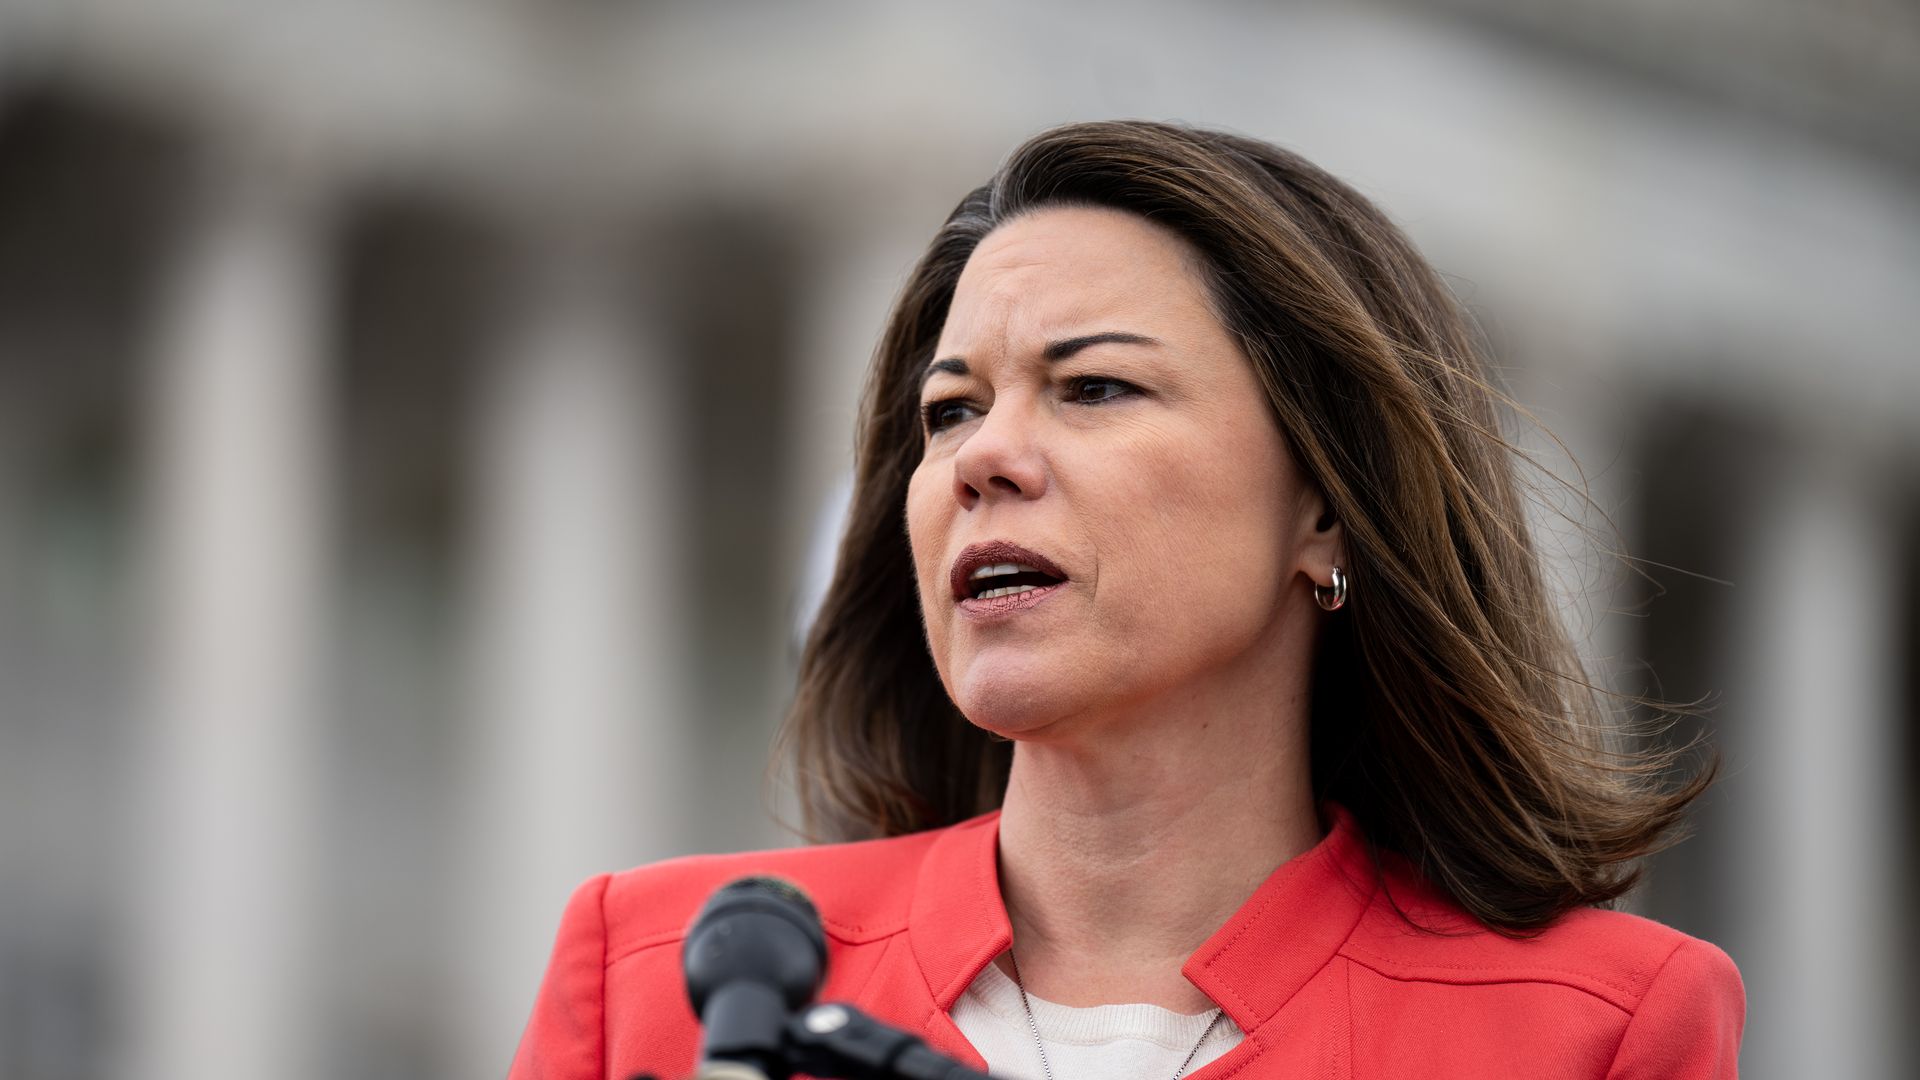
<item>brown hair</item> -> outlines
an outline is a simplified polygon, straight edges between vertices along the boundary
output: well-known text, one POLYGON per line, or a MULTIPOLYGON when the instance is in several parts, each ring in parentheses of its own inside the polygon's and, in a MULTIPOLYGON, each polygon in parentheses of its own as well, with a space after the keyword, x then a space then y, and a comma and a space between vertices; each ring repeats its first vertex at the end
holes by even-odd
POLYGON ((1398 853, 1483 922, 1507 932, 1540 927, 1574 906, 1612 902, 1638 882, 1638 858, 1673 843, 1685 806, 1711 782, 1716 762, 1687 772, 1678 749, 1621 750, 1622 710, 1590 683, 1556 613, 1527 527, 1515 449, 1499 428, 1512 403, 1489 383, 1481 347, 1455 298, 1397 228, 1354 190, 1293 153, 1244 137, 1164 123, 1111 122, 1068 125, 1031 138, 951 214, 906 282, 879 344, 863 400, 851 514, 833 580, 803 653, 798 689, 784 735, 809 832, 835 840, 890 835, 949 824, 999 805, 1012 749, 966 722, 944 692, 926 646, 903 516, 907 484, 922 455, 917 379, 930 359, 962 269, 977 244, 997 225, 1040 207, 1078 203, 1129 210, 1174 230, 1199 251, 1215 309, 1253 363, 1291 452, 1342 523, 1351 603, 1328 621, 1314 661, 1310 732, 1314 794, 1349 807, 1373 844, 1398 853))

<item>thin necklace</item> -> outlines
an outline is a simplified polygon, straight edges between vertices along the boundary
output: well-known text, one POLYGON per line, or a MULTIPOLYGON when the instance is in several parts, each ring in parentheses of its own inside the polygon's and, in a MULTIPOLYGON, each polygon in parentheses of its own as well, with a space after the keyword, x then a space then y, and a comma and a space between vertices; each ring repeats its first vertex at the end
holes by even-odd
MULTIPOLYGON (((1008 954, 1014 980, 1027 1019, 1034 1038, 1036 1048, 1045 1080, 1054 1080, 1040 1034, 1018 969, 1017 958, 1009 945, 1008 954)), ((1173 1075, 1172 1080, 1180 1080, 1205 1042, 1219 1024, 1224 1015, 1224 1008, 1216 1007, 1212 1019, 1184 1060, 1173 1075)))

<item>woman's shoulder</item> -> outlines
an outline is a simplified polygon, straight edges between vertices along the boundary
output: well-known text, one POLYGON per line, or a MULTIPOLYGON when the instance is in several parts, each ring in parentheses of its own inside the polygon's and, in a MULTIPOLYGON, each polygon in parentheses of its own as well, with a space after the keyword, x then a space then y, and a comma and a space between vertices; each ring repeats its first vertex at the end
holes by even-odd
POLYGON ((722 854, 684 856, 598 876, 579 886, 569 907, 570 913, 584 907, 598 924, 610 957, 680 940, 709 895, 727 883, 747 876, 776 876, 799 886, 814 902, 828 936, 849 944, 875 940, 905 929, 922 861, 927 851, 945 834, 985 823, 978 819, 955 826, 883 839, 722 854))
POLYGON ((1744 992, 1737 968, 1727 954, 1715 945, 1654 920, 1624 911, 1585 907, 1572 910, 1545 927, 1522 935, 1503 934, 1485 926, 1429 886, 1400 877, 1397 884, 1391 876, 1351 935, 1344 950, 1353 960, 1395 978, 1452 983, 1548 983, 1578 990, 1633 1016, 1657 989, 1662 997, 1678 989, 1705 1002, 1716 998, 1733 1010, 1744 1011, 1744 992))
POLYGON ((546 974, 511 1075, 519 1077, 685 1072, 693 1058, 699 1030, 682 990, 679 948, 694 917, 716 889, 740 877, 768 875, 787 879, 811 895, 831 948, 844 955, 865 942, 877 942, 905 928, 928 852, 947 837, 981 825, 980 818, 951 828, 881 840, 728 854, 681 857, 591 878, 575 890, 563 913, 546 974))
POLYGON ((1431 887, 1390 872, 1342 946, 1348 999, 1371 1035, 1370 1048, 1388 1057, 1445 1048, 1451 1060, 1474 1065, 1459 1075, 1504 1073, 1488 1063, 1514 1063, 1549 1050, 1576 1073, 1618 1080, 1721 1080, 1735 1076, 1745 1014, 1745 995, 1738 971, 1725 952, 1712 944, 1650 919, 1616 910, 1580 908, 1525 936, 1503 934, 1483 925, 1431 887))

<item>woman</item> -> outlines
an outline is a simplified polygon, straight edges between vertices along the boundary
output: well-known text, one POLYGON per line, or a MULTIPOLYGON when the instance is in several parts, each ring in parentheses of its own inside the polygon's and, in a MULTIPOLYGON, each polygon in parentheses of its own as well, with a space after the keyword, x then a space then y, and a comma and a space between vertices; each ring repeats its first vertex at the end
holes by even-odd
POLYGON ((821 908, 832 952, 824 998, 849 1000, 970 1063, 1009 1077, 1732 1077, 1745 1006, 1738 974, 1722 951, 1655 923, 1604 908, 1633 886, 1636 859, 1664 845, 1710 769, 1670 786, 1675 754, 1611 750, 1604 715, 1550 606, 1482 356, 1454 299, 1398 231, 1358 194, 1298 157, 1254 140, 1168 124, 1071 125, 1033 138, 950 216, 904 289, 879 348, 864 405, 853 512, 834 581, 806 652, 787 739, 814 828, 851 844, 674 862, 589 881, 573 899, 513 1075, 528 1078, 685 1074, 698 1038, 679 985, 680 935, 711 889, 745 872, 782 874, 804 886, 821 908))

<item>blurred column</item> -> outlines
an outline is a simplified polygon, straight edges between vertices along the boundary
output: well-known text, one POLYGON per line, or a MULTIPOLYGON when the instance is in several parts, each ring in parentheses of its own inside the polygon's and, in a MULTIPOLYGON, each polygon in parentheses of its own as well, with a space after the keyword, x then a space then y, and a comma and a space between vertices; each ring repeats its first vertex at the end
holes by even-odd
POLYGON ((164 284, 147 424, 151 685, 144 814, 134 827, 146 859, 126 883, 136 934, 131 1002, 135 1024, 124 1075, 170 1080, 218 1076, 316 1076, 311 938, 316 891, 316 709, 327 492, 323 453, 324 225, 315 203, 282 178, 259 170, 220 178, 186 222, 164 284))
POLYGON ((1910 962, 1895 953, 1898 861, 1908 857, 1898 796, 1899 740, 1896 690, 1899 673, 1897 601, 1901 571, 1883 485, 1861 463, 1810 456, 1791 460, 1756 458, 1752 467, 1769 470, 1772 498, 1748 529, 1748 554, 1737 580, 1744 609, 1739 654, 1748 662, 1720 724, 1748 820, 1737 842, 1745 891, 1733 936, 1748 983, 1749 1012, 1742 1072, 1757 1077, 1890 1077, 1898 1074, 1892 1042, 1905 1018, 1894 1015, 1897 966, 1910 962))
POLYGON ((480 395, 474 624, 466 778, 471 787, 469 877, 455 902, 463 913, 451 944, 465 1000, 452 1035, 455 1076, 501 1075, 523 1029, 567 894, 586 877, 674 852, 684 829, 683 778, 691 769, 677 649, 687 601, 676 538, 682 512, 677 463, 677 377, 656 332, 606 249, 592 239, 555 242, 538 256, 480 395))

